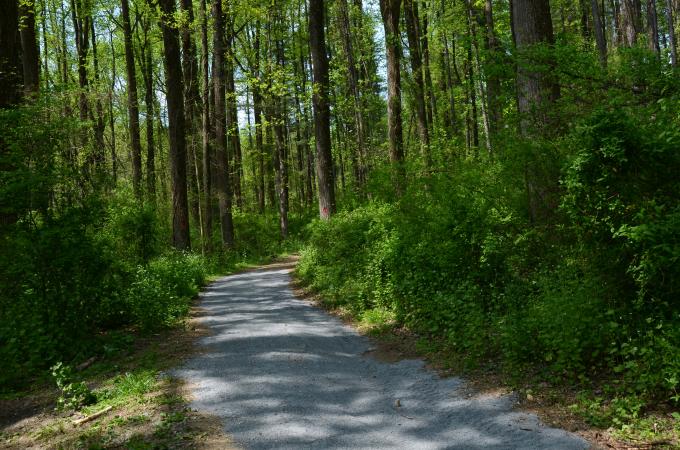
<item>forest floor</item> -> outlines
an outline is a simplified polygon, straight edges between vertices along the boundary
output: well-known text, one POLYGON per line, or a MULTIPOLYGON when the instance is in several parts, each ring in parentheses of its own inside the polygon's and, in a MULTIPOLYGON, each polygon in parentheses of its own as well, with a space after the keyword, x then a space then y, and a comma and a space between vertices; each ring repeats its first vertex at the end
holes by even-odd
POLYGON ((128 335, 118 347, 113 338, 110 358, 84 361, 76 375, 98 394, 99 402, 78 412, 54 410, 59 393, 51 379, 36 382, 30 391, 0 398, 0 448, 186 448, 229 449, 244 444, 249 448, 350 447, 383 447, 446 448, 456 443, 465 448, 583 448, 587 447, 624 449, 675 448, 673 442, 661 440, 627 441, 586 424, 569 406, 575 402, 576 391, 542 383, 511 383, 490 366, 465 372, 465 382, 456 376, 462 372, 450 354, 425 339, 388 323, 368 323, 355 320, 347 311, 324 308, 320 297, 289 277, 296 258, 288 259, 219 279, 207 288, 185 322, 174 329, 151 336, 128 335), (557 428, 581 435, 580 439, 557 428))
POLYGON ((201 350, 195 345, 198 339, 210 331, 198 321, 199 309, 194 307, 189 318, 174 329, 149 336, 127 334, 120 349, 116 347, 116 339, 111 339, 111 357, 85 361, 76 373, 76 378, 86 384, 97 396, 98 402, 77 412, 72 410, 56 411, 55 406, 60 394, 52 379, 37 380, 31 390, 0 398, 0 448, 15 449, 129 448, 138 449, 175 448, 227 449, 234 448, 229 438, 223 432, 222 422, 216 417, 188 408, 189 390, 185 382, 169 374, 170 370, 201 350))
POLYGON ((379 345, 336 317, 297 297, 291 288, 290 265, 284 264, 224 277, 207 287, 201 295, 202 322, 213 331, 200 339, 204 350, 173 373, 189 381, 193 395, 190 407, 222 418, 227 432, 237 443, 250 449, 279 448, 410 448, 417 449, 454 448, 514 448, 581 449, 591 446, 584 439, 560 429, 545 426, 536 416, 516 409, 516 396, 498 392, 478 392, 458 377, 441 377, 422 360, 379 345))

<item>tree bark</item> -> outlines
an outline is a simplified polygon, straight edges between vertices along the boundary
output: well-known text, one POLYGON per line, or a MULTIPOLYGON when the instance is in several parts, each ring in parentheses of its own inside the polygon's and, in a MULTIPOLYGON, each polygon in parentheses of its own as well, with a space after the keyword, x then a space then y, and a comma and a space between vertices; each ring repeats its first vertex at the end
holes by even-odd
POLYGON ((387 65, 388 96, 387 105, 388 141, 390 159, 394 167, 394 185, 398 194, 403 193, 405 180, 402 121, 400 65, 401 53, 399 23, 401 0, 380 0, 380 6, 385 34, 387 65))
POLYGON ((224 46, 225 32, 225 24, 221 0, 213 0, 212 9, 214 26, 213 41, 213 67, 214 107, 216 167, 215 181, 220 215, 222 243, 225 248, 231 248, 234 244, 234 232, 232 214, 232 198, 229 178, 229 162, 227 152, 225 81, 225 50, 224 46))
POLYGON ((647 0, 647 20, 649 40, 649 44, 650 50, 654 52, 657 56, 657 58, 660 58, 659 33, 658 24, 658 20, 656 8, 656 0, 647 0))
POLYGON ((600 63, 603 69, 605 69, 607 65, 607 47, 603 25, 602 17, 598 3, 598 0, 591 0, 591 11, 593 19, 593 25, 596 42, 600 63))
MULTIPOLYGON (((348 77, 349 86, 352 93, 354 104, 354 119, 356 131, 356 143, 357 147, 354 158, 357 162, 354 172, 357 186, 363 186, 364 180, 363 156, 366 152, 365 147, 365 134, 364 127, 363 108, 359 84, 358 71, 351 36, 350 23, 347 0, 339 0, 338 5, 338 10, 343 49, 347 57, 348 77)), ((300 69, 304 72, 304 65, 300 69)))
POLYGON ((414 99, 416 107, 416 120, 421 142, 421 151, 427 168, 431 167, 431 160, 429 150, 429 136, 426 107, 425 102, 425 92, 422 59, 420 48, 420 38, 417 25, 419 21, 417 5, 413 0, 403 0, 404 12, 409 49, 410 61, 414 83, 414 99))
POLYGON ((121 0, 121 12, 123 25, 126 68, 129 127, 132 158, 133 189, 136 198, 141 201, 142 195, 142 173, 141 146, 139 120, 139 111, 136 70, 133 51, 132 36, 128 0, 121 0))
POLYGON ((189 217, 187 193, 185 118, 183 95, 183 79, 180 52, 180 42, 178 30, 171 22, 176 11, 174 0, 159 0, 163 16, 161 20, 161 28, 163 39, 168 116, 169 131, 170 161, 173 220, 173 246, 180 250, 190 249, 189 217))
POLYGON ((314 79, 313 100, 315 127, 318 192, 320 217, 326 221, 336 210, 334 185, 332 168, 333 164, 331 149, 330 120, 328 63, 326 49, 324 23, 324 2, 320 0, 310 0, 309 7, 309 26, 310 46, 314 79))
POLYGON ((532 127, 542 128, 546 123, 547 119, 546 109, 559 97, 559 86, 550 75, 550 67, 553 62, 551 57, 541 65, 545 66, 538 69, 534 68, 537 62, 523 58, 523 53, 538 44, 545 44, 552 45, 554 41, 552 22, 548 0, 512 0, 512 13, 515 42, 520 58, 517 65, 517 92, 518 108, 520 115, 520 131, 526 135, 532 127))
POLYGON ((144 100, 146 109, 146 134, 146 182, 147 196, 150 201, 155 201, 156 187, 155 150, 154 127, 155 110, 153 80, 153 75, 152 52, 151 43, 149 39, 150 23, 146 20, 143 24, 144 42, 140 47, 141 51, 141 60, 142 72, 145 88, 145 96, 144 100))
POLYGON ((622 29, 623 44, 628 47, 634 46, 637 42, 637 38, 642 29, 641 20, 641 4, 640 0, 621 0, 620 25, 622 29))
POLYGON ((201 119, 202 123, 201 131, 202 137, 202 155, 203 177, 203 197, 204 201, 203 208, 203 226, 204 246, 205 252, 212 252, 212 182, 211 178, 212 170, 212 163, 210 141, 210 127, 209 96, 210 98, 209 69, 208 26, 206 4, 206 0, 200 0, 201 52, 201 85, 203 102, 201 119))
POLYGON ((23 72, 24 90, 26 97, 33 98, 38 96, 40 85, 40 57, 36 34, 35 15, 35 2, 28 0, 22 0, 20 3, 20 9, 19 13, 20 17, 19 22, 22 54, 23 72))

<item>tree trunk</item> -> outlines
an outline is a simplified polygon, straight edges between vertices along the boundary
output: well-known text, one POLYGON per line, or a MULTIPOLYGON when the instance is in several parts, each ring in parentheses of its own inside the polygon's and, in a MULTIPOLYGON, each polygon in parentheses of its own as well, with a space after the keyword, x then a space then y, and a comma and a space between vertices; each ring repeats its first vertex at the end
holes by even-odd
POLYGON ((593 18, 593 25, 596 42, 600 63, 603 69, 605 69, 607 65, 607 47, 603 25, 601 12, 598 4, 598 0, 591 0, 591 11, 593 18))
POLYGON ((151 43, 149 39, 150 23, 145 21, 143 25, 144 39, 143 45, 140 46, 142 59, 141 64, 145 88, 145 98, 144 98, 146 110, 146 180, 147 196, 150 201, 155 201, 156 187, 155 153, 154 130, 155 106, 154 99, 152 53, 151 43))
MULTIPOLYGON (((105 146, 104 137, 104 133, 105 129, 103 105, 100 96, 97 97, 95 105, 96 111, 96 121, 94 121, 95 147, 93 157, 96 171, 100 172, 103 168, 105 158, 104 153, 105 146)), ((99 84, 99 69, 97 47, 96 36, 94 24, 94 21, 91 21, 90 26, 92 45, 93 68, 94 82, 97 87, 99 84)))
MULTIPOLYGON (((348 77, 349 86, 353 96, 354 106, 354 119, 356 131, 356 143, 357 147, 354 158, 357 162, 354 172, 357 186, 362 186, 364 182, 363 175, 363 156, 365 153, 365 138, 362 100, 359 85, 358 73, 351 36, 349 14, 347 0, 339 0, 338 5, 339 18, 343 49, 347 57, 348 77)), ((300 68, 304 72, 304 65, 300 68)))
MULTIPOLYGON (((285 137, 285 124, 287 115, 285 109, 285 94, 270 99, 273 103, 272 107, 273 125, 276 143, 275 167, 276 177, 276 184, 278 192, 279 218, 281 238, 286 239, 288 235, 289 190, 288 163, 287 147, 285 137)), ((279 28, 275 42, 275 56, 278 67, 285 67, 285 60, 283 38, 279 28)), ((279 16, 275 21, 281 28, 283 19, 279 16)))
MULTIPOLYGON (((128 0, 121 0, 121 10, 123 26, 127 82, 128 113, 129 121, 131 150, 132 156, 133 190, 137 199, 142 199, 142 187, 141 189, 142 175, 141 145, 140 136, 138 95, 137 89, 136 70, 133 51, 132 40, 132 35, 129 11, 128 0)), ((167 2, 173 0, 164 0, 167 2)))
POLYGON ((422 60, 420 48, 420 38, 417 25, 419 21, 417 5, 413 0, 404 0, 404 12, 409 49, 411 67, 414 84, 414 99, 416 107, 416 120, 421 142, 421 151, 427 168, 431 167, 431 160, 429 150, 429 136, 426 107, 425 102, 425 93, 422 60))
POLYGON ((501 93, 501 89, 500 78, 497 74, 499 70, 501 53, 500 48, 496 34, 493 15, 493 7, 492 0, 485 0, 485 6, 486 46, 489 53, 489 57, 486 66, 491 69, 487 71, 486 78, 486 85, 487 105, 489 120, 489 131, 492 136, 498 130, 502 117, 500 97, 501 93))
POLYGON ((332 170, 333 164, 331 149, 329 90, 328 60, 327 60, 324 25, 324 0, 310 0, 309 7, 309 32, 314 81, 313 100, 315 127, 317 171, 319 206, 320 217, 326 221, 336 210, 333 176, 332 170))
POLYGON ((188 185, 190 209, 194 221, 200 224, 199 231, 203 239, 203 233, 201 207, 201 178, 202 168, 198 160, 197 151, 200 119, 199 115, 201 99, 199 92, 197 51, 192 35, 192 28, 194 24, 193 0, 180 0, 180 8, 186 18, 181 27, 182 60, 185 100, 185 120, 188 133, 187 146, 188 177, 190 181, 188 185))
POLYGON ((658 20, 656 8, 656 0, 647 0, 647 20, 649 39, 649 44, 650 50, 654 52, 657 56, 657 58, 660 58, 659 33, 658 24, 658 20))
POLYGON ((428 114, 428 125, 433 128, 438 116, 436 95, 434 90, 430 66, 430 55, 429 44, 428 27, 429 19, 428 21, 429 9, 427 6, 427 0, 422 0, 423 10, 422 30, 420 33, 422 45, 422 54, 425 89, 425 96, 428 114))
POLYGON ((206 0, 200 0, 201 52, 201 85, 203 102, 202 105, 202 125, 201 129, 202 139, 203 192, 204 201, 203 208, 203 225, 204 249, 207 253, 212 251, 212 188, 211 175, 212 171, 211 162, 210 131, 209 96, 210 86, 209 82, 208 41, 208 32, 206 4, 206 0))
POLYGON ((552 57, 543 63, 543 68, 535 69, 537 61, 522 59, 522 53, 538 44, 544 43, 550 45, 554 43, 553 29, 548 0, 512 0, 512 12, 515 43, 520 56, 517 66, 517 90, 518 108, 520 115, 520 129, 523 134, 527 135, 532 127, 542 128, 546 123, 547 119, 546 109, 559 97, 559 86, 550 76, 550 67, 553 63, 552 57))
POLYGON ((36 35, 35 20, 35 3, 30 0, 20 0, 19 21, 20 33, 22 54, 24 89, 26 97, 37 97, 39 92, 40 64, 40 57, 36 35))
POLYGON ((634 46, 637 42, 637 38, 642 29, 641 20, 641 4, 640 0, 621 0, 621 20, 620 18, 623 38, 623 44, 628 47, 634 46))
POLYGON ((180 52, 180 42, 177 28, 169 20, 174 17, 175 9, 174 0, 159 0, 163 17, 160 22, 163 39, 169 132, 169 149, 172 192, 173 230, 173 246, 178 249, 185 250, 190 248, 189 218, 187 194, 186 159, 185 119, 183 96, 183 79, 180 52))
POLYGON ((387 65, 388 96, 387 103, 388 140, 390 159, 395 169, 394 178, 394 184, 398 195, 403 192, 405 180, 402 122, 400 65, 401 53, 399 23, 401 0, 380 0, 380 6, 385 34, 387 65))
POLYGON ((677 67, 677 45, 675 31, 673 11, 673 4, 672 0, 666 0, 667 5, 666 10, 666 16, 668 27, 669 40, 671 52, 671 67, 677 67))
POLYGON ((213 54, 214 60, 213 67, 214 107, 216 166, 216 171, 215 181, 220 214, 222 243, 224 247, 231 248, 234 244, 234 234, 232 214, 232 201, 229 172, 229 163, 227 155, 226 112, 225 87, 225 50, 224 46, 225 30, 225 24, 221 0, 213 0, 212 11, 214 24, 213 43, 213 54))

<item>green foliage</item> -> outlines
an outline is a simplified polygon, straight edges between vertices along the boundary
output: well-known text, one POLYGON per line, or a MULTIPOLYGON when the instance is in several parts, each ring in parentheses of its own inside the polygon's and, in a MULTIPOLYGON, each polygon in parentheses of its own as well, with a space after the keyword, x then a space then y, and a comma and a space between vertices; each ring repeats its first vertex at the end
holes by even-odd
MULTIPOLYGON (((538 139, 528 142, 509 135, 498 161, 456 161, 452 169, 411 183, 409 191, 396 202, 387 202, 389 177, 374 177, 376 200, 340 214, 328 222, 316 221, 309 226, 309 239, 297 272, 314 288, 323 292, 331 303, 345 307, 359 317, 371 317, 374 311, 383 311, 399 325, 443 341, 469 364, 495 358, 507 372, 519 378, 531 372, 544 379, 589 385, 590 380, 607 381, 607 401, 591 409, 608 411, 598 423, 619 426, 636 418, 647 403, 661 401, 677 404, 680 398, 680 315, 677 310, 680 249, 680 183, 680 134, 677 127, 679 99, 672 96, 634 108, 602 107, 583 114, 569 133, 549 141, 538 139)), ((618 92, 611 100, 612 106, 621 104, 618 92)))
POLYGON ((73 382, 72 368, 60 362, 51 367, 51 374, 56 384, 60 391, 60 395, 57 400, 57 409, 69 409, 78 410, 85 406, 96 403, 97 399, 96 395, 90 390, 84 382, 73 382))

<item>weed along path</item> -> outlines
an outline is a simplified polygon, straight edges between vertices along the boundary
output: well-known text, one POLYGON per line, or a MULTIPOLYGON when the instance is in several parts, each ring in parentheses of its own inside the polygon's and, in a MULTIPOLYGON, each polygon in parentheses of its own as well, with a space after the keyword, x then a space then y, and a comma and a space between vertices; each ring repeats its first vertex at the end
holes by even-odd
POLYGON ((193 392, 192 408, 219 416, 235 442, 245 449, 358 449, 362 448, 441 449, 580 449, 589 447, 585 441, 567 432, 542 425, 535 416, 512 410, 512 397, 483 396, 469 397, 461 379, 442 379, 416 359, 387 364, 365 355, 371 348, 371 342, 338 319, 295 297, 289 286, 289 268, 275 266, 222 278, 208 287, 201 295, 201 305, 205 312, 202 319, 215 333, 202 339, 207 351, 186 362, 176 373, 190 382, 193 392))

